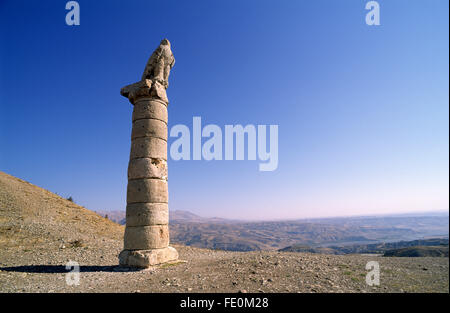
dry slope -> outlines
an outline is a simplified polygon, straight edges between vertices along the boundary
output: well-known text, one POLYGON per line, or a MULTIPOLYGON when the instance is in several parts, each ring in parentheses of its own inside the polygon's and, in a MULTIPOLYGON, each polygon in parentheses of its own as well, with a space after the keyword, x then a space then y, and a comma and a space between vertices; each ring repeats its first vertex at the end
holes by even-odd
POLYGON ((108 220, 89 210, 59 196, 49 191, 7 174, 0 171, 0 247, 4 249, 9 247, 20 248, 37 248, 41 245, 45 247, 52 246, 58 248, 63 245, 78 242, 79 246, 83 242, 95 242, 102 239, 117 240, 122 238, 124 227, 108 220))

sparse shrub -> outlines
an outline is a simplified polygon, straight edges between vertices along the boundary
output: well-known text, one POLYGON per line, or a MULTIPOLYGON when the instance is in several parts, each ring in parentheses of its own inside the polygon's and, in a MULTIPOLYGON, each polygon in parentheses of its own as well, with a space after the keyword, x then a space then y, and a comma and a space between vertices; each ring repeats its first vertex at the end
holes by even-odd
POLYGON ((74 248, 83 247, 84 245, 84 244, 83 240, 79 239, 78 240, 74 240, 70 242, 69 243, 72 248, 74 248))
POLYGON ((106 214, 105 217, 105 219, 109 219, 108 214, 106 214))
POLYGON ((67 199, 68 201, 73 202, 75 201, 73 199, 70 195, 67 199))

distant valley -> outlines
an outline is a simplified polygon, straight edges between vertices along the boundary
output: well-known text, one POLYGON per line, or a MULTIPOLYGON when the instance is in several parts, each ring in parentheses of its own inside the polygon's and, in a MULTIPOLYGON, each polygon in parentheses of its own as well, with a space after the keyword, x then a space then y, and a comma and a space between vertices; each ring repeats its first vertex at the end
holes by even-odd
MULTIPOLYGON (((416 215, 378 216, 334 218, 287 220, 283 221, 246 221, 217 218, 205 218, 187 211, 174 210, 170 212, 170 226, 171 242, 196 247, 220 250, 241 251, 273 250, 288 249, 294 247, 302 247, 310 252, 338 254, 355 253, 367 253, 379 243, 389 243, 438 237, 439 238, 448 238, 449 217, 446 213, 416 215)), ((97 212, 103 216, 108 213, 108 218, 120 224, 125 224, 125 212, 121 211, 97 212)))

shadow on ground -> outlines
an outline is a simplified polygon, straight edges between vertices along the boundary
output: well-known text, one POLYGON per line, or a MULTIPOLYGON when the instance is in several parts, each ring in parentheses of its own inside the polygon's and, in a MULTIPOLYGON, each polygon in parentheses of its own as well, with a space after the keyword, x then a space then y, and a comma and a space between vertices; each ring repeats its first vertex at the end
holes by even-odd
MULTIPOLYGON (((63 265, 30 265, 28 266, 0 267, 0 271, 13 272, 39 273, 66 273, 70 272, 74 270, 74 266, 68 266, 67 268, 63 265)), ((132 272, 139 271, 142 269, 135 268, 131 268, 123 267, 116 265, 111 266, 79 266, 79 272, 132 272)))

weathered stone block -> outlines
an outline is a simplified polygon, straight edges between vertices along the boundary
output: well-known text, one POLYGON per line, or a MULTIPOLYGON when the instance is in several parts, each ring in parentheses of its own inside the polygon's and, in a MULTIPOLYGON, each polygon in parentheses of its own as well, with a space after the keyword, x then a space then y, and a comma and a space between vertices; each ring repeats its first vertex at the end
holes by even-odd
POLYGON ((142 98, 137 101, 134 106, 132 117, 133 122, 140 119, 147 119, 151 118, 160 120, 167 123, 168 119, 168 115, 167 108, 166 104, 162 101, 148 98, 142 98))
POLYGON ((152 137, 144 137, 140 138, 132 139, 130 155, 130 160, 138 158, 159 158, 167 161, 167 142, 161 139, 152 137))
POLYGON ((168 136, 167 128, 167 124, 161 120, 153 119, 140 119, 133 122, 132 129, 132 134, 131 138, 133 139, 143 137, 154 137, 162 139, 167 141, 167 134, 168 136))
POLYGON ((133 251, 127 250, 123 250, 119 255, 119 265, 126 266, 144 268, 172 261, 176 261, 178 258, 178 252, 174 248, 169 246, 165 248, 160 249, 144 250, 133 251))
POLYGON ((139 226, 162 225, 167 225, 169 222, 168 207, 168 203, 136 203, 132 204, 128 204, 126 210, 126 226, 139 226))
POLYGON ((144 250, 151 249, 164 248, 168 246, 169 242, 169 232, 168 225, 155 225, 153 226, 137 226, 133 227, 127 226, 125 230, 124 241, 124 250, 144 250))
POLYGON ((132 203, 168 203, 168 189, 167 182, 163 180, 157 179, 138 179, 136 180, 129 180, 127 188, 127 204, 132 203))
POLYGON ((128 179, 151 178, 157 178, 167 180, 168 171, 167 168, 167 162, 161 159, 143 158, 135 159, 130 160, 128 168, 128 179))

